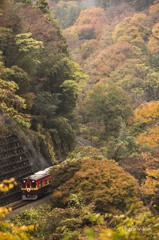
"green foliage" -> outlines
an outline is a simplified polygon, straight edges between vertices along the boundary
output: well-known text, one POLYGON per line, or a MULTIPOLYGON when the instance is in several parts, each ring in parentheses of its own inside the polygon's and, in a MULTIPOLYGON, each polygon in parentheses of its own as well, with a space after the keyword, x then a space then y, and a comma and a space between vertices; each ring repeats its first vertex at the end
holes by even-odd
POLYGON ((90 146, 86 147, 81 147, 79 146, 75 148, 74 151, 69 153, 68 158, 70 160, 77 159, 75 160, 80 160, 89 158, 89 157, 94 159, 99 160, 105 159, 100 150, 100 149, 95 148, 90 146))
POLYGON ((49 214, 51 210, 51 208, 49 205, 43 204, 41 206, 24 210, 23 212, 16 215, 12 217, 11 222, 14 223, 15 223, 20 227, 24 225, 28 225, 32 224, 37 227, 31 233, 31 234, 34 238, 37 237, 42 237, 47 235, 47 232, 45 232, 46 228, 46 214, 49 214), (40 222, 39 220, 40 218, 40 222))
POLYGON ((125 159, 128 157, 129 157, 136 152, 137 148, 135 141, 135 137, 132 136, 132 133, 130 133, 125 124, 122 124, 119 132, 119 136, 117 138, 113 137, 110 138, 107 144, 106 148, 103 148, 104 155, 105 155, 109 158, 119 161, 120 160, 125 159))
POLYGON ((7 119, 12 122, 12 120, 13 120, 21 125, 25 126, 29 126, 29 122, 25 121, 25 117, 20 111, 26 107, 24 99, 19 96, 15 93, 18 88, 17 84, 16 83, 12 81, 8 82, 1 79, 0 80, 0 101, 1 101, 0 105, 1 111, 1 115, 5 117, 7 119))
MULTIPOLYGON (((152 4, 156 2, 156 0, 143 0, 139 1, 135 0, 104 0, 95 0, 93 1, 89 0, 86 2, 83 0, 75 0, 75 2, 78 2, 81 9, 85 8, 98 7, 104 8, 107 9, 108 7, 115 6, 122 3, 128 3, 132 5, 135 9, 139 11, 144 9, 151 5, 152 4)), ((52 1, 57 3, 61 2, 61 0, 52 0, 52 1)), ((68 0, 67 2, 69 2, 68 0)))
POLYGON ((103 228, 97 230, 93 228, 86 228, 84 231, 85 237, 84 239, 90 240, 94 240, 98 238, 100 240, 106 240, 104 239, 111 240, 125 240, 129 239, 138 240, 145 239, 150 240, 152 239, 157 240, 158 238, 158 229, 159 227, 158 222, 158 218, 154 216, 151 213, 147 212, 143 213, 145 214, 139 214, 134 217, 130 218, 132 217, 127 216, 127 214, 123 215, 114 216, 113 215, 111 220, 115 226, 112 230, 112 228, 101 227, 103 228))
POLYGON ((148 74, 147 77, 145 85, 145 92, 147 101, 158 100, 159 100, 159 76, 158 72, 153 71, 153 72, 148 74))
POLYGON ((35 208, 28 209, 12 218, 12 222, 15 223, 16 222, 19 226, 28 225, 30 222, 37 223, 37 220, 39 224, 35 230, 31 232, 31 236, 38 238, 42 238, 46 240, 59 240, 63 239, 72 240, 80 239, 85 240, 93 240, 97 239, 102 240, 108 239, 109 240, 117 240, 115 239, 123 240, 132 239, 136 240, 145 239, 152 240, 150 239, 158 240, 158 217, 153 215, 148 211, 142 208, 145 212, 143 215, 137 208, 134 216, 134 205, 127 211, 123 214, 117 214, 107 213, 102 215, 94 211, 94 207, 93 204, 85 205, 83 201, 75 194, 70 194, 67 208, 52 208, 48 205, 42 205, 35 208))
POLYGON ((23 76, 23 77, 26 81, 27 75, 23 70, 18 68, 19 67, 13 67, 12 69, 8 68, 5 68, 3 62, 0 62, 1 73, 0 74, 0 96, 1 104, 0 102, 1 108, 1 114, 8 124, 12 124, 11 123, 15 124, 20 124, 21 126, 25 126, 29 127, 30 125, 30 117, 25 115, 26 114, 22 113, 26 107, 25 101, 22 97, 17 94, 19 87, 16 82, 12 81, 16 79, 18 83, 18 81, 22 80, 21 76, 23 76))
POLYGON ((52 94, 49 92, 40 92, 42 93, 38 93, 36 97, 33 105, 32 108, 33 113, 36 115, 44 116, 46 119, 46 117, 50 117, 55 116, 56 110, 58 108, 59 100, 58 94, 52 94))
POLYGON ((32 65, 32 69, 38 62, 37 55, 38 55, 40 51, 43 47, 43 43, 32 38, 32 33, 25 33, 15 34, 11 28, 7 28, 1 27, 0 30, 0 48, 4 55, 7 66, 11 67, 12 65, 16 64, 20 67, 29 72, 32 71, 31 68, 31 63, 32 65))
POLYGON ((52 129, 50 129, 50 133, 52 137, 54 143, 58 150, 60 147, 62 154, 63 152, 64 156, 70 151, 73 150, 73 149, 75 145, 75 133, 73 129, 69 120, 63 117, 56 117, 55 119, 51 120, 48 123, 52 129), (53 128, 57 130, 55 131, 52 131, 52 130, 53 128), (57 133, 58 135, 58 137, 56 139, 56 135, 57 133), (56 132, 56 134, 54 133, 56 132))
POLYGON ((0 41, 1 51, 3 52, 5 51, 6 53, 6 49, 8 48, 8 45, 12 39, 12 29, 3 27, 0 27, 0 41))
POLYGON ((148 37, 149 36, 147 36, 150 30, 149 25, 150 25, 150 21, 149 17, 145 14, 141 13, 136 13, 133 17, 129 18, 125 18, 121 23, 117 24, 115 28, 113 33, 113 37, 114 41, 121 42, 129 42, 135 44, 133 45, 142 46, 139 44, 143 44, 146 39, 147 41, 148 37))
POLYGON ((139 1, 135 0, 134 2, 134 6, 136 10, 140 10, 140 11, 144 9, 146 7, 147 7, 156 2, 156 0, 145 0, 147 1, 143 0, 139 1))
MULTIPOLYGON (((149 0, 137 1, 123 0, 101 1, 56 1, 56 16, 64 28, 69 26, 75 22, 74 26, 65 31, 70 39, 73 55, 90 75, 89 83, 85 88, 87 76, 83 73, 79 65, 72 61, 68 55, 66 43, 56 25, 48 14, 48 3, 44 0, 35 1, 34 8, 27 1, 12 1, 7 3, 0 13, 0 45, 1 61, 4 61, 6 67, 0 61, 0 83, 1 115, 4 120, 24 117, 20 111, 32 113, 32 127, 37 133, 38 139, 36 143, 39 150, 47 151, 53 160, 55 150, 60 160, 62 160, 61 154, 66 155, 74 146, 75 134, 73 128, 77 94, 80 93, 79 109, 82 113, 84 123, 88 123, 84 131, 93 139, 101 137, 103 146, 103 150, 106 156, 114 159, 126 165, 125 169, 135 176, 140 182, 144 180, 147 167, 158 167, 158 161, 149 155, 144 158, 140 152, 144 150, 141 146, 137 154, 135 139, 128 127, 132 121, 132 109, 137 107, 145 101, 149 101, 148 108, 137 108, 134 112, 135 118, 134 125, 138 146, 147 144, 151 146, 157 156, 158 154, 158 126, 156 121, 158 114, 156 103, 150 102, 158 99, 158 41, 151 38, 157 37, 158 21, 157 13, 149 14, 147 10, 143 13, 133 14, 133 10, 126 5, 116 6, 122 2, 131 3, 137 7, 144 8, 154 1, 149 0), (106 11, 98 8, 87 9, 81 13, 79 19, 75 19, 79 14, 80 8, 88 8, 88 6, 94 7, 101 6, 105 8, 113 6, 114 12, 110 8, 106 11), (23 94, 30 106, 25 110, 24 100, 17 94, 23 94), (83 94, 87 95, 83 101, 83 94), (130 13, 132 17, 126 18, 130 13), (96 83, 94 87, 89 85, 96 83), (153 128, 147 128, 153 125, 153 128)), ((69 157, 66 162, 53 168, 53 192, 52 201, 55 208, 43 207, 36 209, 30 209, 17 216, 14 221, 23 224, 36 223, 40 218, 39 228, 32 234, 35 238, 60 240, 91 239, 121 239, 158 239, 158 218, 142 209, 145 214, 139 214, 142 204, 138 195, 150 198, 151 194, 146 194, 154 181, 144 182, 146 191, 140 192, 138 182, 114 162, 103 158, 99 149, 89 147, 85 148, 78 147, 69 157)))
POLYGON ((48 4, 46 0, 37 0, 36 3, 36 5, 44 14, 49 13, 49 9, 48 4))
POLYGON ((37 225, 39 218, 40 217, 42 222, 45 218, 45 213, 50 213, 48 212, 52 209, 51 208, 49 205, 43 204, 39 206, 39 207, 27 209, 21 213, 20 213, 17 215, 13 216, 11 220, 13 223, 17 223, 20 226, 32 224, 37 225))
POLYGON ((86 40, 90 40, 95 39, 95 32, 93 28, 94 27, 88 26, 86 26, 84 27, 80 29, 79 28, 78 35, 79 39, 81 40, 85 39, 86 40))
POLYGON ((95 0, 96 4, 104 8, 106 8, 110 6, 118 4, 124 2, 132 4, 136 9, 137 10, 142 10, 155 2, 155 0, 143 0, 139 1, 135 0, 113 0, 109 1, 105 0, 95 0))
POLYGON ((52 209, 49 205, 42 205, 33 209, 26 210, 12 218, 12 222, 15 223, 15 222, 20 226, 25 224, 26 225, 31 222, 35 224, 38 222, 38 225, 34 232, 32 232, 32 236, 45 239, 47 240, 50 239, 58 240, 63 239, 67 239, 71 240, 79 239, 78 237, 84 225, 94 226, 104 220, 100 214, 96 214, 90 206, 85 206, 80 202, 76 195, 72 195, 70 198, 70 205, 67 209, 55 208, 52 209), (39 222, 39 216, 41 221, 39 222))
POLYGON ((86 81, 87 77, 87 75, 83 73, 81 68, 78 64, 71 60, 63 53, 54 53, 55 50, 51 48, 46 48, 42 57, 40 67, 39 65, 38 71, 38 75, 43 81, 43 79, 47 79, 47 85, 45 80, 43 88, 55 91, 54 89, 56 89, 56 91, 61 91, 61 88, 59 88, 63 83, 64 81, 69 80, 73 80, 76 82, 80 83, 80 80, 82 83, 86 81))
POLYGON ((75 81, 71 80, 67 80, 65 81, 64 81, 60 87, 61 88, 61 92, 60 99, 62 104, 61 105, 60 107, 59 105, 59 110, 57 111, 64 112, 62 113, 67 114, 72 113, 76 106, 77 94, 77 83, 75 81))
POLYGON ((112 84, 110 85, 100 85, 94 88, 93 90, 88 96, 86 100, 86 105, 85 109, 86 113, 90 118, 95 119, 100 122, 103 122, 105 127, 105 137, 107 137, 111 134, 114 134, 116 137, 119 131, 121 122, 123 121, 127 122, 128 118, 130 117, 132 112, 131 107, 129 100, 129 96, 124 92, 122 88, 112 84))
POLYGON ((32 33, 20 33, 22 34, 17 34, 15 37, 16 45, 18 46, 19 50, 19 52, 30 52, 32 51, 41 49, 43 46, 42 42, 36 40, 31 37, 32 35, 32 33))
POLYGON ((32 3, 32 0, 21 0, 21 2, 26 3, 32 3))
POLYGON ((75 21, 79 14, 80 10, 77 2, 73 1, 66 1, 60 0, 62 1, 59 1, 56 7, 55 12, 55 16, 57 20, 62 28, 66 28, 72 25, 75 21))
POLYGON ((22 69, 17 67, 18 66, 14 66, 11 68, 4 68, 1 74, 1 77, 9 81, 13 81, 18 85, 19 89, 17 91, 18 94, 22 94, 27 93, 30 87, 29 77, 27 73, 22 69))
MULTIPOLYGON (((79 65, 72 61, 68 55, 66 42, 61 33, 59 28, 52 17, 48 6, 48 2, 44 0, 40 0, 36 1, 10 1, 2 6, 2 13, 3 17, 0 16, 0 22, 1 26, 0 31, 0 45, 1 61, 3 60, 5 64, 0 63, 0 78, 6 80, 8 84, 15 84, 16 88, 14 92, 16 96, 18 94, 25 98, 28 105, 25 109, 18 109, 18 111, 29 114, 24 116, 25 118, 31 120, 31 128, 43 135, 43 129, 48 133, 53 131, 57 133, 51 137, 50 143, 46 146, 51 154, 54 155, 54 148, 49 144, 53 144, 52 141, 56 143, 56 136, 59 140, 60 144, 58 144, 57 152, 60 151, 65 155, 74 145, 74 132, 72 128, 74 120, 74 111, 76 104, 77 95, 76 82, 83 81, 86 77, 79 65), (60 125, 61 129, 58 126, 60 125)), ((8 101, 6 112, 10 108, 10 122, 12 121, 13 115, 11 113, 17 105, 8 101)), ((19 122, 22 122, 22 114, 18 114, 15 112, 18 116, 19 122)), ((18 102, 22 101, 21 97, 18 102)), ((2 110, 6 107, 2 106, 2 110)), ((7 92, 7 98, 9 96, 7 92)))
POLYGON ((40 63, 40 58, 39 60, 38 56, 43 47, 43 43, 42 41, 38 41, 33 38, 32 37, 32 33, 28 33, 30 32, 26 33, 21 33, 16 35, 15 38, 15 43, 18 48, 16 51, 15 56, 10 63, 11 65, 16 64, 26 71, 27 72, 32 74, 36 72, 37 65, 41 64, 40 63), (35 69, 32 68, 34 67, 35 69))

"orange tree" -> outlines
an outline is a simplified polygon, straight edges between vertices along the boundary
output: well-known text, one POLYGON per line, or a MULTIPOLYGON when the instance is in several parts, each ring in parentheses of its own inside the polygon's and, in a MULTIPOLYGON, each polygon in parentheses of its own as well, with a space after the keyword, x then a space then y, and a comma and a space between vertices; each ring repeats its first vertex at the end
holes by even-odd
POLYGON ((140 131, 140 132, 138 135, 136 140, 138 144, 142 147, 146 146, 147 147, 152 149, 157 148, 158 148, 159 136, 158 126, 159 112, 159 101, 153 101, 143 104, 138 108, 134 111, 134 122, 140 131))
POLYGON ((103 160, 97 160, 87 157, 77 160, 73 160, 66 162, 61 166, 60 164, 52 168, 51 174, 53 178, 52 185, 53 190, 52 201, 54 207, 66 207, 69 202, 70 194, 76 194, 86 205, 93 204, 95 210, 104 214, 108 212, 118 213, 124 211, 129 208, 132 204, 138 205, 140 201, 139 200, 139 187, 137 182, 131 175, 127 173, 113 161, 105 159, 103 160))

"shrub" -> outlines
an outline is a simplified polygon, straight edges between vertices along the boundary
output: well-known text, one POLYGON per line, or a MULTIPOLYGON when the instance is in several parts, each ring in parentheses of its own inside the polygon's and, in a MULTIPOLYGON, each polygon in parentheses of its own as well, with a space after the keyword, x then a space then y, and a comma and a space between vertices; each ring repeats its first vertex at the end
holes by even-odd
POLYGON ((60 165, 53 168, 51 173, 53 178, 52 185, 53 189, 54 189, 52 197, 53 207, 65 207, 68 205, 70 194, 75 194, 82 200, 85 205, 94 204, 95 210, 102 213, 110 212, 117 213, 125 211, 129 209, 132 204, 139 204, 139 187, 137 182, 131 175, 127 173, 117 164, 112 161, 104 160, 96 160, 88 158, 76 161, 74 160, 65 162, 62 166, 60 165))

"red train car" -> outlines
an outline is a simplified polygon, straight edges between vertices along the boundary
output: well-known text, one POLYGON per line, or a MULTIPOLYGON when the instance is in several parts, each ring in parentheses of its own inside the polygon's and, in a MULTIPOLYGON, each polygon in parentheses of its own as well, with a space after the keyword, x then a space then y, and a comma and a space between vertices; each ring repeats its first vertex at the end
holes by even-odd
POLYGON ((48 168, 34 174, 27 177, 23 178, 22 182, 20 184, 21 189, 22 193, 22 199, 25 200, 36 200, 37 198, 46 194, 48 190, 51 183, 51 177, 49 173, 50 168, 48 168))

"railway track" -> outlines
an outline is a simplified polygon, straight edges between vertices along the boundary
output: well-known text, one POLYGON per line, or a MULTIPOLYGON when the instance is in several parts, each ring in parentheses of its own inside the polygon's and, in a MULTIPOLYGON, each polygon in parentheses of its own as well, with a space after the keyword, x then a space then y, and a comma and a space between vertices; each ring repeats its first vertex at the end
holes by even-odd
POLYGON ((77 138, 76 136, 76 141, 78 145, 83 146, 91 146, 97 148, 97 146, 93 143, 91 141, 87 140, 82 137, 78 136, 77 138))
POLYGON ((13 209, 11 210, 13 211, 26 205, 30 203, 29 201, 18 200, 18 201, 10 203, 10 204, 4 206, 4 207, 9 208, 13 209))
POLYGON ((33 201, 29 201, 19 200, 15 202, 13 202, 7 205, 6 205, 2 207, 10 208, 12 209, 10 213, 3 219, 6 220, 7 220, 19 213, 25 210, 30 208, 35 207, 41 204, 46 203, 50 204, 51 195, 53 194, 49 194, 45 196, 37 199, 38 200, 33 201))
POLYGON ((26 202, 25 202, 21 200, 22 201, 16 204, 12 207, 12 211, 13 211, 22 207, 30 203, 26 202))
MULTIPOLYGON (((16 200, 15 198, 14 202, 12 202, 8 204, 3 206, 4 207, 13 209, 12 210, 12 212, 25 206, 29 204, 31 205, 31 202, 34 203, 32 202, 36 202, 34 201, 26 201, 19 199, 21 200, 16 200)), ((94 144, 87 140, 82 137, 78 137, 80 136, 76 137, 76 141, 78 145, 83 146, 88 146, 97 147, 94 144)), ((37 203, 39 200, 42 201, 44 201, 39 199, 37 200, 36 200, 37 203)))

